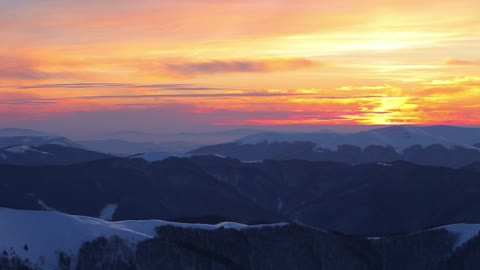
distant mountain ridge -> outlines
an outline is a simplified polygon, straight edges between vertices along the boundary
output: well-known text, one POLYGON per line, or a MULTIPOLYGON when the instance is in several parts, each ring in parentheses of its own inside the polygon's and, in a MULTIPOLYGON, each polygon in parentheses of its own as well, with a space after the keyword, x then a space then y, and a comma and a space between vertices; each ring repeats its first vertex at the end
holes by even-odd
POLYGON ((259 129, 255 129, 244 128, 240 129, 234 129, 221 131, 201 132, 183 132, 177 133, 177 135, 182 136, 234 136, 244 136, 265 132, 265 131, 259 129))
POLYGON ((20 165, 27 166, 37 166, 60 165, 67 165, 102 159, 113 158, 114 156, 110 155, 87 150, 80 148, 71 147, 58 144, 44 144, 36 146, 26 145, 16 145, 0 149, 0 164, 20 165))
POLYGON ((7 136, 1 137, 0 135, 0 148, 10 147, 18 145, 35 146, 43 145, 48 144, 55 144, 68 147, 80 148, 82 149, 85 147, 65 137, 57 136, 7 136))
POLYGON ((415 145, 428 146, 434 144, 441 144, 447 147, 459 146, 469 148, 479 141, 480 137, 480 128, 470 128, 447 126, 431 126, 427 127, 409 126, 392 126, 353 133, 336 133, 332 132, 310 133, 263 133, 247 136, 234 142, 240 144, 255 144, 265 142, 269 143, 274 142, 313 142, 320 149, 336 150, 338 146, 345 145, 353 145, 363 148, 371 145, 390 146, 399 151, 401 151, 410 146, 415 145))
POLYGON ((480 269, 480 187, 480 149, 478 129, 442 126, 424 127, 397 126, 349 134, 338 134, 329 132, 286 134, 273 133, 252 135, 235 142, 205 147, 190 154, 177 154, 166 151, 147 151, 123 158, 88 150, 64 137, 23 135, 0 137, 0 179, 0 270, 147 270, 162 269, 233 270, 295 269, 388 270, 453 270, 480 269))
POLYGON ((129 156, 129 158, 138 158, 151 162, 156 161, 160 161, 166 159, 170 157, 186 157, 189 155, 178 154, 169 152, 159 151, 151 151, 153 152, 148 152, 135 155, 129 156))
POLYGON ((178 141, 162 142, 135 142, 118 139, 108 139, 104 140, 96 140, 78 141, 79 144, 83 145, 89 149, 96 151, 117 155, 128 156, 147 152, 164 151, 180 153, 184 153, 190 151, 199 147, 199 144, 178 141))
POLYGON ((250 161, 270 159, 282 160, 291 159, 300 159, 316 161, 332 161, 352 163, 387 162, 398 160, 405 160, 424 165, 455 167, 461 167, 480 160, 480 150, 475 143, 480 139, 480 128, 463 128, 444 126, 421 127, 401 126, 394 126, 349 134, 342 134, 329 132, 317 133, 264 133, 248 136, 244 138, 230 143, 206 146, 190 152, 190 154, 215 154, 250 161))

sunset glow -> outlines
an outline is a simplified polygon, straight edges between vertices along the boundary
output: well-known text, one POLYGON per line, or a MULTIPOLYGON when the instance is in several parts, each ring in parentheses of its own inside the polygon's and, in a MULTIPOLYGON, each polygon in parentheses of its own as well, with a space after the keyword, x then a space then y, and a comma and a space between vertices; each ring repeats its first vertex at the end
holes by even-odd
POLYGON ((309 1, 287 1, 281 0, 247 1, 187 0, 181 1, 125 0, 85 1, 14 1, 0 0, 0 122, 13 126, 60 124, 65 127, 80 128, 84 115, 95 116, 96 121, 109 121, 101 128, 110 129, 121 128, 125 117, 136 122, 147 118, 151 126, 177 123, 173 129, 188 130, 193 124, 230 127, 235 126, 280 125, 435 124, 480 125, 480 2, 476 0, 440 1, 309 1))

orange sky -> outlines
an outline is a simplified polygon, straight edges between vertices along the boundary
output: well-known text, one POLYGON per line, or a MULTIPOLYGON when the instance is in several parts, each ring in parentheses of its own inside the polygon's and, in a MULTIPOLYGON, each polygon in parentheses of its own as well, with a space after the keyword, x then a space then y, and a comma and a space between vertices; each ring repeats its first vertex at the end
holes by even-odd
POLYGON ((435 1, 344 1, 300 0, 230 1, 208 0, 141 0, 67 1, 63 0, 25 1, 0 0, 0 123, 11 126, 75 124, 78 119, 106 115, 111 129, 136 128, 123 120, 140 121, 148 114, 152 125, 168 125, 176 121, 176 129, 188 130, 191 124, 199 124, 208 126, 358 124, 439 124, 480 125, 480 4, 479 0, 435 1))

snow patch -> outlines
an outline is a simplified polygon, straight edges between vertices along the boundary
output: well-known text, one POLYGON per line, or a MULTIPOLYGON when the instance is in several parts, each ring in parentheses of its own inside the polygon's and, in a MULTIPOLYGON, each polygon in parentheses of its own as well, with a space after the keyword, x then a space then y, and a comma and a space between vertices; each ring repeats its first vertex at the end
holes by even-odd
POLYGON ((29 150, 30 150, 30 146, 24 145, 20 145, 22 146, 15 146, 8 148, 4 149, 5 151, 13 153, 24 153, 29 150))
POLYGON ((458 239, 456 243, 455 248, 457 248, 461 246, 468 241, 480 233, 480 224, 452 224, 454 225, 449 225, 441 227, 439 227, 445 229, 448 231, 457 235, 458 235, 458 239))
POLYGON ((115 212, 118 207, 118 204, 107 204, 102 210, 100 214, 99 218, 104 220, 111 221, 115 212))
POLYGON ((282 207, 283 209, 284 204, 280 197, 278 197, 277 200, 277 211, 281 211, 282 207))
POLYGON ((4 151, 10 152, 13 153, 21 154, 25 153, 29 151, 36 152, 43 154, 49 154, 49 153, 37 150, 28 145, 21 145, 19 146, 15 146, 4 149, 4 151))
POLYGON ((385 166, 390 167, 392 166, 392 164, 384 163, 377 163, 377 165, 385 166))
POLYGON ((48 152, 40 151, 36 149, 32 148, 30 148, 29 151, 37 152, 42 154, 46 155, 50 154, 48 152))
POLYGON ((42 201, 43 200, 38 199, 37 202, 37 204, 43 208, 45 210, 50 211, 54 211, 56 212, 57 210, 48 206, 47 204, 42 201))
POLYGON ((240 162, 245 163, 261 163, 264 161, 262 160, 243 160, 240 162))

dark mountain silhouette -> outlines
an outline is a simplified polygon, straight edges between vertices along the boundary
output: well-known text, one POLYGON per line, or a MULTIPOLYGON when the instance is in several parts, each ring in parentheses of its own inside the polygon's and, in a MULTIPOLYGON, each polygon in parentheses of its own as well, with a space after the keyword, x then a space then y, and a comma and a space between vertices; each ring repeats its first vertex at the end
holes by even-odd
POLYGON ((216 179, 205 172, 190 160, 174 158, 159 162, 149 164, 139 159, 115 159, 101 160, 69 166, 38 167, 0 166, 0 173, 2 177, 0 181, 0 206, 23 209, 44 209, 46 204, 49 208, 68 213, 91 216, 99 216, 102 209, 108 204, 119 204, 113 216, 113 220, 138 219, 168 219, 201 217, 211 215, 220 216, 227 220, 251 223, 280 220, 279 214, 266 211, 237 192, 234 187, 216 179))
POLYGON ((246 163, 233 159, 210 156, 195 156, 191 158, 169 158, 158 162, 148 163, 140 159, 108 159, 67 166, 34 167, 0 166, 0 206, 24 209, 42 209, 49 208, 68 213, 98 217, 103 208, 110 203, 118 205, 113 215, 113 220, 137 219, 194 220, 235 221, 249 224, 283 221, 297 222, 313 227, 360 235, 380 235, 420 231, 424 228, 455 223, 480 223, 480 214, 477 210, 480 205, 479 173, 471 170, 424 166, 403 162, 376 164, 351 165, 344 163, 303 161, 299 160, 279 161, 270 160, 257 163, 246 163))

